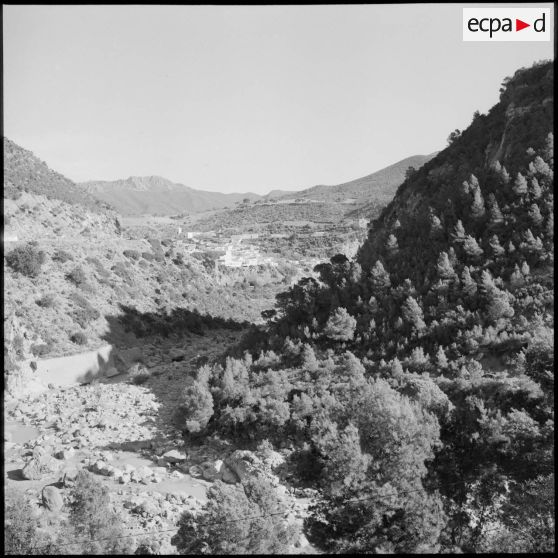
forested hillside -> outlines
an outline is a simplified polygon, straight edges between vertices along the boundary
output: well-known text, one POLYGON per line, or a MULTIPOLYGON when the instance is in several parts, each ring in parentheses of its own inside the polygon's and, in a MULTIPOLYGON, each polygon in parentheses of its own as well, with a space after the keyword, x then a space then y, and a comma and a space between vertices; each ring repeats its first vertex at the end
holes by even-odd
POLYGON ((319 549, 336 552, 549 552, 554 550, 553 361, 553 64, 547 61, 519 71, 502 84, 500 100, 486 115, 476 114, 467 130, 453 135, 451 144, 401 185, 393 202, 381 213, 354 262, 339 254, 316 268, 321 279, 306 278, 277 297, 276 311, 265 313, 269 320, 266 328, 253 328, 233 355, 220 365, 202 368, 184 397, 186 436, 218 433, 248 447, 264 439, 279 447, 291 447, 292 476, 301 484, 319 489, 321 497, 306 522, 307 536, 319 549), (193 395, 202 405, 191 405, 193 395))

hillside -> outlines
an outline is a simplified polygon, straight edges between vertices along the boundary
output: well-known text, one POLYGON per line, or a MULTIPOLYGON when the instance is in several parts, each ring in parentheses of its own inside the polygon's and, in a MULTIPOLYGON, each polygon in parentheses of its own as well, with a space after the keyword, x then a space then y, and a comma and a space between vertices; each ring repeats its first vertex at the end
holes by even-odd
POLYGON ((91 196, 114 207, 124 216, 147 215, 175 215, 181 213, 194 213, 233 206, 244 199, 252 200, 261 199, 259 195, 250 193, 240 194, 227 194, 199 190, 156 176, 148 177, 131 177, 127 179, 112 181, 90 181, 80 184, 81 188, 91 196))
POLYGON ((396 190, 405 179, 406 173, 409 167, 418 169, 434 157, 436 153, 428 155, 416 155, 404 159, 366 176, 341 184, 329 186, 319 185, 297 192, 284 194, 280 199, 286 199, 294 196, 298 199, 312 200, 324 202, 343 202, 347 200, 353 200, 358 204, 369 202, 374 202, 378 205, 385 205, 391 201, 396 190))
POLYGON ((80 205, 96 212, 107 210, 106 205, 92 196, 66 177, 50 169, 47 164, 40 160, 31 152, 19 146, 4 136, 4 197, 12 199, 16 198, 23 192, 45 196, 50 199, 56 199, 74 205, 80 205))
POLYGON ((327 553, 401 553, 554 552, 554 420, 553 62, 540 62, 504 80, 499 101, 486 115, 475 114, 471 125, 453 139, 449 146, 407 179, 370 230, 368 238, 353 261, 340 254, 315 267, 320 279, 305 278, 280 295, 266 327, 252 328, 225 363, 198 372, 196 387, 211 398, 202 433, 223 435, 236 444, 292 445, 292 464, 298 481, 321 492, 304 525, 309 541, 327 553))

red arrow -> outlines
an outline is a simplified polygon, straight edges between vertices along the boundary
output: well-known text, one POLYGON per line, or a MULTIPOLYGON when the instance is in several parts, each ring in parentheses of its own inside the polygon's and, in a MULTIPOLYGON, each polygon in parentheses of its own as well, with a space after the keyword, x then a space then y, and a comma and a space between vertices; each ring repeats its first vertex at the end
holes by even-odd
POLYGON ((530 27, 530 24, 526 23, 525 22, 521 20, 516 18, 516 31, 519 31, 528 27, 530 27))

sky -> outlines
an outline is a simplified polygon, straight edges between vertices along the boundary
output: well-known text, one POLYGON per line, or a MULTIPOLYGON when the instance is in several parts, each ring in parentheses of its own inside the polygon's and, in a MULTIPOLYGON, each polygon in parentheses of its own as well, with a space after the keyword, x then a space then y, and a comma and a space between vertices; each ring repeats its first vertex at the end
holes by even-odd
POLYGON ((337 184, 364 176, 409 156, 443 150, 450 131, 467 127, 475 110, 486 112, 497 102, 502 79, 538 60, 553 58, 553 42, 462 42, 462 7, 475 4, 388 5, 232 6, 3 6, 4 76, 4 134, 74 181, 113 180, 135 176, 157 175, 206 191, 266 193, 273 189, 296 190, 319 184, 337 184))

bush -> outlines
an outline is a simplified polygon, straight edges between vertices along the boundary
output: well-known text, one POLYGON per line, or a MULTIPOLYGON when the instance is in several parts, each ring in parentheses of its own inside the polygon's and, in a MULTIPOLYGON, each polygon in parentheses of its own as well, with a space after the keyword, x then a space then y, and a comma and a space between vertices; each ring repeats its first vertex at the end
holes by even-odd
POLYGON ((78 293, 75 293, 70 297, 77 306, 72 313, 72 316, 75 322, 83 328, 87 327, 88 324, 94 320, 98 319, 100 316, 100 312, 89 303, 88 300, 78 293))
POLYGON ((71 334, 70 339, 74 344, 81 345, 86 345, 88 340, 86 335, 82 332, 80 331, 74 332, 76 333, 71 334))
POLYGON ((137 363, 132 366, 128 372, 128 376, 131 382, 136 385, 140 385, 144 383, 151 377, 151 373, 146 367, 139 363, 137 363))
POLYGON ((139 252, 135 250, 124 250, 123 253, 124 256, 135 261, 139 260, 141 256, 139 252))
POLYGON ((44 252, 37 249, 36 245, 32 242, 16 248, 13 251, 6 255, 6 262, 13 270, 26 276, 34 278, 38 276, 46 258, 44 252))
POLYGON ((33 344, 30 348, 32 354, 36 357, 41 357, 46 355, 50 352, 52 347, 48 344, 33 344))
POLYGON ((72 270, 65 276, 68 281, 72 282, 75 286, 80 287, 84 286, 87 282, 87 277, 85 272, 81 266, 77 266, 72 270))
POLYGON ((155 257, 152 253, 148 252, 142 252, 141 255, 146 261, 152 261, 156 258, 155 257))
POLYGON ((43 295, 40 299, 36 300, 36 304, 40 307, 45 308, 52 308, 56 307, 57 303, 56 297, 50 293, 46 293, 48 294, 43 295))
POLYGON ((44 529, 41 529, 40 520, 34 515, 32 507, 22 492, 12 488, 6 491, 4 509, 5 509, 4 530, 4 551, 6 555, 51 554, 53 554, 53 544, 46 533, 44 529))
POLYGON ((268 480, 259 477, 246 480, 242 485, 228 486, 217 480, 207 491, 208 501, 197 515, 187 510, 180 519, 178 533, 171 539, 171 543, 177 547, 179 553, 190 554, 284 554, 295 541, 298 534, 296 525, 287 521, 282 514, 278 515, 278 511, 287 510, 289 505, 277 492, 268 480))
POLYGON ((73 261, 73 256, 67 252, 63 250, 57 250, 52 258, 53 260, 60 263, 64 263, 68 261, 73 261))
POLYGON ((124 538, 123 520, 111 509, 109 490, 91 474, 82 470, 78 475, 70 493, 68 521, 63 537, 67 542, 76 541, 75 545, 64 547, 69 554, 132 554, 136 545, 133 538, 124 538))

